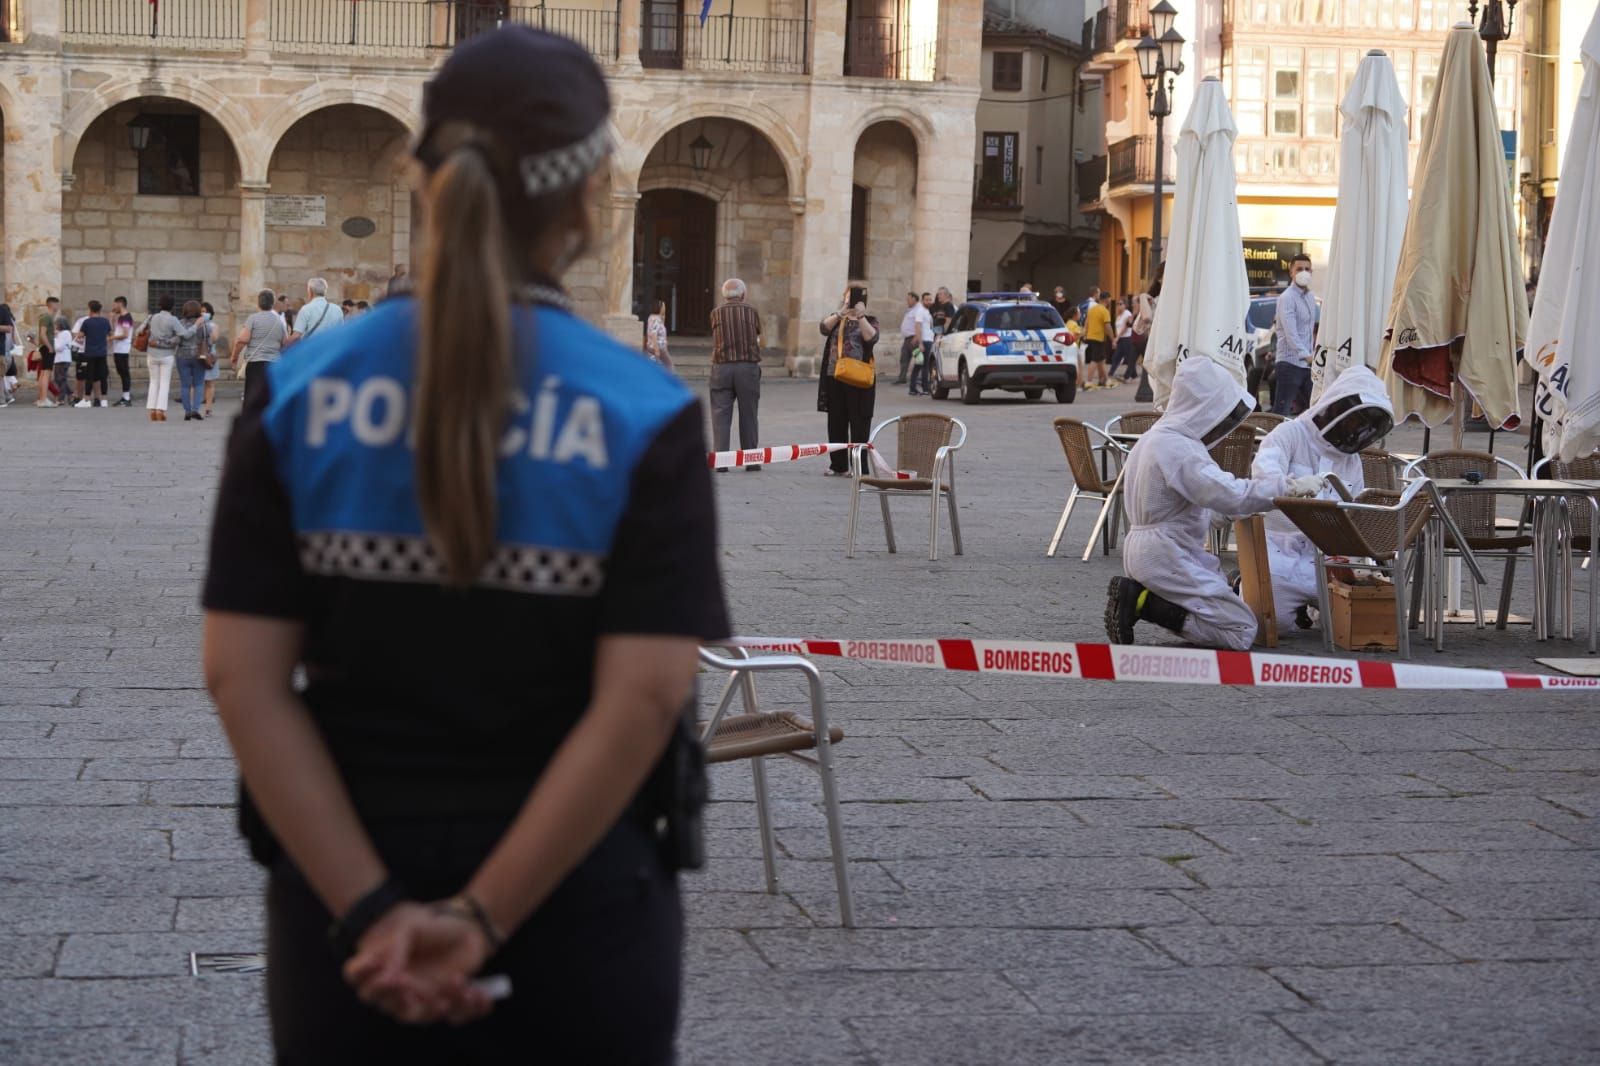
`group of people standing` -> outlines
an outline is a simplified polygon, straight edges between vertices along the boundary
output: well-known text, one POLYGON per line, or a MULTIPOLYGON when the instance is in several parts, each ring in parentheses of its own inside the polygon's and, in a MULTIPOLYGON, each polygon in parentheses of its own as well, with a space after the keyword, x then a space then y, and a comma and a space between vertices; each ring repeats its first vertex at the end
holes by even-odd
POLYGON ((1083 345, 1084 389, 1115 388, 1121 383, 1137 378, 1143 360, 1154 315, 1159 286, 1158 280, 1150 292, 1124 295, 1120 300, 1092 285, 1085 299, 1077 303, 1071 302, 1062 286, 1056 286, 1051 301, 1061 315, 1069 332, 1081 339, 1083 345), (1120 367, 1122 371, 1119 382, 1117 371, 1120 367))
POLYGON ((24 330, 8 306, 0 303, 0 382, 0 407, 15 404, 23 372, 36 376, 35 407, 133 407, 132 359, 136 352, 145 355, 149 376, 145 405, 151 422, 166 422, 175 376, 185 421, 200 421, 211 415, 224 357, 244 380, 247 393, 260 386, 263 375, 254 369, 275 361, 289 344, 340 325, 348 316, 340 306, 327 300, 327 281, 318 277, 307 283, 307 300, 298 310, 298 325, 282 296, 267 288, 258 294, 258 310, 243 322, 231 344, 220 337, 211 303, 192 299, 180 304, 170 292, 159 297, 156 310, 142 323, 130 312, 127 297, 115 297, 108 312, 99 300, 88 301, 86 314, 74 320, 63 311, 59 297, 49 296, 31 332, 24 330), (115 365, 121 387, 119 399, 110 401, 109 365, 115 365))
POLYGON ((907 384, 909 370, 909 395, 914 396, 929 396, 938 377, 938 368, 934 350, 937 338, 948 331, 957 314, 957 308, 950 291, 941 286, 936 293, 908 291, 900 329, 902 338, 899 373, 893 384, 907 384))

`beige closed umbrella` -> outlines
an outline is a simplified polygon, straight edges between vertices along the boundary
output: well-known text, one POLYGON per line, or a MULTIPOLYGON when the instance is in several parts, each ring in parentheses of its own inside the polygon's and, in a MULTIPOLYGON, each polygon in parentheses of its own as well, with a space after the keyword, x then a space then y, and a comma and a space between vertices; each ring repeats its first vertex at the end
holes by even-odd
MULTIPOLYGON (((1380 363, 1398 421, 1414 414, 1430 427, 1442 424, 1468 399, 1477 401, 1492 428, 1515 428, 1520 421, 1516 359, 1527 334, 1528 314, 1507 173, 1489 73, 1481 41, 1470 23, 1458 23, 1447 37, 1422 140, 1380 363)), ((1455 418, 1455 436, 1459 444, 1463 418, 1455 418)))

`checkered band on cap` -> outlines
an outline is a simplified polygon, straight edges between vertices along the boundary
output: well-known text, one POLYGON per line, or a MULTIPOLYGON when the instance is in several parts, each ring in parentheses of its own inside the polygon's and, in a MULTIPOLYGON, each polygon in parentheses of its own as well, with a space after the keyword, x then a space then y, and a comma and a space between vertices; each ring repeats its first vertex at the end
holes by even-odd
MULTIPOLYGON (((299 535, 300 564, 306 572, 321 576, 433 584, 445 582, 445 566, 425 537, 343 532, 318 532, 299 535)), ((475 584, 480 587, 510 591, 584 597, 597 596, 604 583, 604 556, 529 545, 501 545, 496 549, 475 584)))
POLYGON ((575 185, 585 179, 607 155, 611 148, 611 141, 608 130, 603 124, 582 140, 558 149, 522 157, 519 164, 526 194, 531 197, 545 194, 575 185))

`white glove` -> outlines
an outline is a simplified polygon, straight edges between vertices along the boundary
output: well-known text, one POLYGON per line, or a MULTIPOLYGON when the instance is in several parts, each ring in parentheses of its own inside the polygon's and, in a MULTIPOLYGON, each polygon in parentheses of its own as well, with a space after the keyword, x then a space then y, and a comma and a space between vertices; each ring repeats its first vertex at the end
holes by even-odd
POLYGON ((1326 474, 1314 474, 1289 478, 1287 482, 1288 495, 1298 497, 1314 497, 1318 495, 1326 479, 1326 474))

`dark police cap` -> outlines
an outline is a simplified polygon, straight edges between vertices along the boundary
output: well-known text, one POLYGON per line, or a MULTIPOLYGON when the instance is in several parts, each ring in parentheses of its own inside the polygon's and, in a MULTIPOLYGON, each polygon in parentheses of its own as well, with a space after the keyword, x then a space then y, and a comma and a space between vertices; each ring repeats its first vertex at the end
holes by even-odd
POLYGON ((611 148, 606 123, 610 108, 608 89, 597 65, 584 48, 566 37, 515 25, 480 34, 458 47, 424 89, 423 110, 424 128, 415 154, 428 166, 438 165, 440 130, 458 123, 478 129, 500 151, 516 160, 525 192, 532 197, 578 183, 597 166, 611 148))

